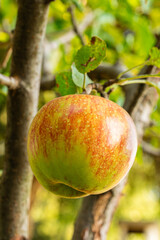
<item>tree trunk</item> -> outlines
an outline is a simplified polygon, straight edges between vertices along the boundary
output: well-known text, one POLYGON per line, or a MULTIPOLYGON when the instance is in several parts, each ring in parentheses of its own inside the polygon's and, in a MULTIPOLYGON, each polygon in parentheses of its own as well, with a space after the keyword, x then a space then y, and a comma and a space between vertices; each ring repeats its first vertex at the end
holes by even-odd
POLYGON ((7 108, 7 132, 5 150, 5 159, 4 168, 1 185, 0 214, 0 232, 1 240, 20 240, 28 238, 28 213, 30 201, 30 194, 32 179, 32 174, 28 163, 26 146, 28 129, 31 121, 37 110, 42 57, 43 43, 47 17, 48 5, 44 0, 18 0, 18 14, 16 27, 14 35, 13 48, 13 54, 11 68, 11 76, 19 81, 19 87, 14 90, 9 90, 7 108))

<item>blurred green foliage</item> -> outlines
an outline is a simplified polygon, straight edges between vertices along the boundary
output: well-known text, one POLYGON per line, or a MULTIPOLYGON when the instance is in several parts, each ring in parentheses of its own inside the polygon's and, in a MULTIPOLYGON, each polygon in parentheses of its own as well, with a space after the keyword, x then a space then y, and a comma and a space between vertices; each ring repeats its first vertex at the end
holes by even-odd
POLYGON ((54 239, 61 240, 63 239, 70 240, 73 229, 73 222, 75 219, 78 210, 80 206, 81 200, 77 199, 78 200, 70 200, 59 198, 55 196, 41 187, 39 187, 36 198, 37 199, 31 211, 32 221, 36 222, 35 223, 33 227, 33 240, 49 240, 54 239))
MULTIPOLYGON (((89 13, 93 13, 93 23, 86 27, 83 33, 84 40, 88 42, 91 37, 95 35, 99 37, 105 41, 107 46, 107 56, 105 60, 106 63, 115 64, 119 62, 128 68, 141 63, 146 60, 149 55, 150 50, 156 41, 156 37, 160 32, 160 0, 112 0, 102 1, 96 0, 66 1, 56 0, 50 4, 47 29, 46 30, 46 39, 50 42, 57 42, 56 47, 47 55, 47 65, 52 73, 62 72, 69 70, 74 59, 76 52, 81 46, 81 42, 77 36, 72 38, 64 44, 59 44, 57 41, 72 29, 71 18, 67 10, 71 1, 75 7, 74 12, 78 26, 89 13)), ((137 155, 136 161, 129 175, 129 181, 125 189, 118 208, 114 216, 107 240, 120 240, 121 230, 119 224, 119 220, 135 221, 160 221, 160 208, 159 204, 160 198, 160 190, 157 180, 158 169, 155 164, 155 159, 146 155, 140 145, 137 155)), ((73 200, 61 199, 48 192, 39 186, 31 211, 31 235, 33 240, 70 240, 73 230, 73 224, 82 200, 73 200)), ((17 10, 16 0, 6 0, 0 2, 0 72, 9 76, 10 68, 10 56, 11 55, 7 55, 10 48, 11 34, 15 27, 17 10), (7 56, 7 62, 2 66, 7 56)), ((153 110, 151 117, 153 125, 146 129, 144 139, 155 147, 160 148, 160 99, 153 110)), ((7 88, 0 85, 0 156, 4 155, 4 140, 6 124, 6 110, 7 88)), ((125 98, 122 88, 118 87, 110 94, 110 99, 122 106, 125 98)), ((40 93, 39 108, 59 94, 52 90, 40 93)), ((132 234, 129 239, 136 240, 143 240, 145 236, 132 234)), ((134 74, 139 70, 133 70, 134 74)))

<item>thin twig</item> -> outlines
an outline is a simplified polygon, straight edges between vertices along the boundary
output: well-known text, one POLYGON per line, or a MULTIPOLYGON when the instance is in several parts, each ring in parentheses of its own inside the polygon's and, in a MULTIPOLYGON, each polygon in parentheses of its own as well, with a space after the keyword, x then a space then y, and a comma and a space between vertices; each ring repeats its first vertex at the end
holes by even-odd
POLYGON ((12 47, 10 47, 7 51, 5 56, 2 62, 1 67, 4 68, 6 67, 9 60, 12 54, 12 47))
MULTIPOLYGON (((75 36, 75 31, 74 33, 72 29, 70 30, 69 31, 64 33, 63 35, 58 37, 58 39, 55 39, 55 40, 51 42, 47 41, 47 38, 45 41, 45 54, 46 56, 53 50, 58 48, 60 44, 65 44, 71 41, 75 36)), ((91 12, 89 13, 84 17, 83 22, 82 22, 78 25, 79 27, 79 31, 82 32, 93 22, 94 16, 94 12, 91 12)))
POLYGON ((2 74, 0 74, 0 85, 4 85, 10 88, 10 89, 14 89, 18 88, 19 84, 19 81, 16 79, 15 78, 6 76, 2 74))
POLYGON ((111 89, 107 92, 105 92, 105 89, 113 84, 115 84, 117 81, 117 79, 110 79, 106 81, 103 85, 99 83, 92 83, 87 85, 85 92, 88 94, 90 94, 94 88, 96 90, 100 93, 101 96, 108 99, 109 98, 109 94, 114 90, 112 89, 111 89))
POLYGON ((70 13, 72 25, 73 25, 73 29, 76 34, 80 40, 83 46, 84 44, 85 46, 84 38, 83 40, 82 34, 81 34, 77 24, 76 19, 74 15, 74 9, 72 5, 70 7, 69 5, 68 12, 70 13))
POLYGON ((98 83, 92 83, 87 85, 85 90, 86 94, 90 94, 92 91, 94 89, 98 91, 102 97, 107 98, 108 98, 108 95, 105 91, 104 93, 103 85, 102 85, 98 83))
POLYGON ((104 90, 108 87, 118 82, 118 80, 116 79, 108 79, 103 85, 103 90, 104 90))
POLYGON ((156 148, 150 144, 144 141, 142 141, 142 148, 144 152, 152 156, 156 157, 160 157, 160 149, 156 148))
POLYGON ((7 34, 8 34, 9 38, 10 39, 6 42, 2 42, 0 43, 0 47, 1 49, 5 49, 5 53, 3 58, 0 64, 0 68, 4 68, 6 67, 9 60, 12 54, 12 47, 14 32, 14 30, 13 30, 9 32, 5 30, 3 32, 7 34))

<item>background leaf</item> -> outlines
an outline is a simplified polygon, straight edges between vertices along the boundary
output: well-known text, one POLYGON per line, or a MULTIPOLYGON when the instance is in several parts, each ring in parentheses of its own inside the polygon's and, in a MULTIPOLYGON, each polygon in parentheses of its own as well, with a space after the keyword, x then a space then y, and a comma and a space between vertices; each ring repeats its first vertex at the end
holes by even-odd
POLYGON ((70 72, 61 72, 63 73, 59 73, 56 77, 56 81, 59 92, 62 96, 76 93, 77 89, 75 84, 74 83, 72 79, 72 73, 70 72))
MULTIPOLYGON (((77 86, 82 88, 83 87, 84 75, 85 74, 80 73, 77 69, 74 63, 73 63, 71 67, 72 69, 72 77, 73 81, 76 85, 77 86)), ((85 86, 86 86, 91 83, 93 83, 93 82, 86 74, 86 79, 85 86)))
MULTIPOLYGON (((97 36, 104 40, 107 44, 107 58, 105 58, 103 64, 113 64, 120 63, 128 69, 140 64, 148 59, 149 53, 156 42, 155 34, 160 34, 160 0, 148 0, 147 5, 145 0, 125 0, 121 1, 113 0, 102 1, 96 0, 75 0, 83 4, 83 13, 75 7, 74 12, 78 27, 86 23, 85 19, 89 20, 91 15, 93 16, 92 22, 80 31, 85 41, 89 40, 93 36, 97 36)), ((107 239, 116 240, 121 234, 120 220, 132 221, 160 222, 159 186, 159 176, 158 161, 144 152, 142 160, 142 150, 140 149, 133 167, 129 175, 128 183, 125 188, 124 195, 121 199, 120 204, 115 214, 108 234, 107 239)), ((82 199, 62 199, 55 196, 39 186, 36 194, 34 191, 34 203, 31 209, 31 234, 30 238, 33 240, 70 240, 72 237, 74 220, 81 205, 82 199)), ((69 31, 73 28, 70 15, 67 11, 68 6, 74 2, 74 0, 64 0, 65 4, 60 0, 56 0, 50 4, 46 34, 47 44, 53 42, 55 46, 47 55, 46 63, 45 64, 51 73, 57 74, 57 72, 68 71, 75 58, 75 50, 81 48, 81 43, 76 35, 71 39, 63 42, 59 41, 69 31)), ((11 32, 15 27, 17 8, 17 0, 2 0, 0 3, 0 31, 11 32)), ((144 140, 160 150, 160 98, 151 115, 152 124, 145 130, 144 140)), ((0 94, 0 109, 4 108, 0 113, 0 155, 2 155, 1 147, 5 139, 7 119, 6 108, 6 103, 3 103, 5 91, 0 86, 0 90, 4 92, 0 94)), ((110 99, 122 106, 125 100, 125 94, 121 87, 117 86, 114 91, 110 94, 110 99)), ((59 88, 40 92, 40 100, 39 107, 57 96, 57 92, 59 88)), ((3 61, 6 52, 8 48, 6 39, 0 46, 0 60, 3 61)), ((135 233, 128 237, 129 239, 144 240, 144 235, 135 233)), ((7 65, 3 70, 3 74, 9 76, 10 64, 10 60, 7 65)), ((139 72, 139 68, 132 70, 133 76, 139 72)), ((100 84, 104 83, 103 79, 100 84)))
POLYGON ((154 47, 153 47, 150 52, 150 59, 149 64, 155 65, 156 67, 160 68, 160 50, 158 48, 154 47))
POLYGON ((7 97, 7 91, 8 91, 7 87, 2 85, 1 87, 0 85, 0 114, 2 112, 5 106, 7 97))
POLYGON ((92 37, 90 42, 89 45, 83 47, 79 49, 75 57, 75 64, 78 71, 82 73, 86 73, 91 71, 98 67, 98 66, 102 60, 103 60, 106 55, 106 45, 104 41, 97 37, 92 37))

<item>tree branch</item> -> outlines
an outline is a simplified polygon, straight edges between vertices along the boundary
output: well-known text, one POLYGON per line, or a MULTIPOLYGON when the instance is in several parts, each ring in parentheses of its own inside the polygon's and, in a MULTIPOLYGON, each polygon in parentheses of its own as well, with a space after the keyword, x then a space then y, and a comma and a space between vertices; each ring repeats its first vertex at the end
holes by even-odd
MULTIPOLYGON (((105 65, 101 65, 99 66, 94 70, 88 74, 91 79, 96 82, 100 82, 102 80, 108 79, 108 81, 106 83, 105 87, 110 86, 115 80, 119 73, 120 73, 124 70, 121 66, 106 64, 105 65)), ((56 83, 55 76, 49 73, 45 73, 42 77, 41 82, 41 90, 49 90, 56 86, 56 83)), ((125 77, 129 77, 133 76, 129 73, 125 73, 127 74, 124 74, 124 79, 125 77)))
MULTIPOLYGON (((96 69, 88 73, 88 74, 91 79, 96 81, 97 82, 98 82, 102 80, 112 79, 116 79, 116 78, 120 73, 124 71, 124 67, 123 66, 119 64, 113 65, 108 64, 105 64, 98 66, 96 69)), ((123 75, 124 79, 126 77, 130 77, 132 76, 131 73, 128 72, 123 75)))
POLYGON ((105 193, 98 195, 93 195, 89 196, 84 199, 78 216, 75 223, 75 227, 74 234, 72 239, 75 240, 105 240, 106 238, 106 233, 108 230, 111 220, 113 214, 116 207, 121 196, 121 193, 126 183, 126 179, 124 179, 118 186, 111 190, 106 193, 105 193))
POLYGON ((19 86, 19 82, 16 78, 10 77, 8 77, 2 74, 0 74, 0 84, 3 85, 4 85, 10 88, 11 89, 15 89, 19 86))
POLYGON ((1 240, 5 240, 28 239, 28 217, 30 198, 30 192, 32 181, 32 175, 27 157, 27 136, 30 123, 33 117, 36 113, 38 101, 40 78, 44 36, 47 18, 48 6, 44 0, 18 0, 18 14, 13 43, 13 52, 11 68, 11 77, 18 79, 20 82, 19 88, 15 89, 9 89, 7 111, 7 133, 5 147, 5 155, 4 168, 1 185, 0 208, 0 232, 1 240))
POLYGON ((53 74, 47 73, 45 73, 42 77, 41 79, 40 88, 41 91, 50 90, 54 87, 56 86, 56 78, 53 74))
POLYGON ((144 152, 154 157, 160 157, 160 149, 154 147, 150 144, 144 141, 142 141, 142 148, 144 152))
MULTIPOLYGON (((84 198, 82 205, 75 223, 75 227, 73 236, 72 240, 94 240, 92 239, 101 240, 105 240, 110 224, 113 215, 122 193, 127 177, 122 182, 113 189, 103 194, 95 196, 91 196, 84 198), (102 204, 98 204, 99 201, 102 204), (96 211, 93 210, 96 208, 96 211)), ((134 121, 137 128, 137 132, 139 140, 141 140, 142 132, 146 126, 150 123, 150 114, 152 110, 155 103, 156 103, 158 94, 154 88, 150 88, 146 87, 144 94, 139 94, 138 99, 135 94, 135 98, 130 98, 131 103, 126 108, 130 114, 133 113, 132 116, 134 121), (136 110, 133 112, 132 104, 136 105, 136 110), (140 131, 139 125, 143 129, 140 131), (144 112, 145 114, 145 122, 144 119, 144 112)), ((153 71, 157 71, 154 68, 153 71)), ((134 88, 133 84, 131 88, 134 88)))
POLYGON ((85 46, 85 43, 81 34, 78 27, 74 14, 74 9, 72 5, 68 8, 68 12, 69 12, 71 16, 71 20, 73 28, 74 31, 80 40, 83 46, 84 44, 85 46))
MULTIPOLYGON (((132 112, 132 116, 134 120, 136 123, 137 132, 139 137, 139 142, 143 141, 142 140, 145 128, 149 126, 150 122, 150 115, 152 110, 158 99, 158 94, 155 88, 146 86, 144 85, 142 89, 143 89, 141 93, 139 98, 136 101, 136 106, 134 101, 134 106, 135 106, 132 112)), ((159 73, 160 69, 157 68, 152 66, 151 74, 155 74, 159 73)), ((151 77, 147 80, 155 82, 155 79, 151 77)))

